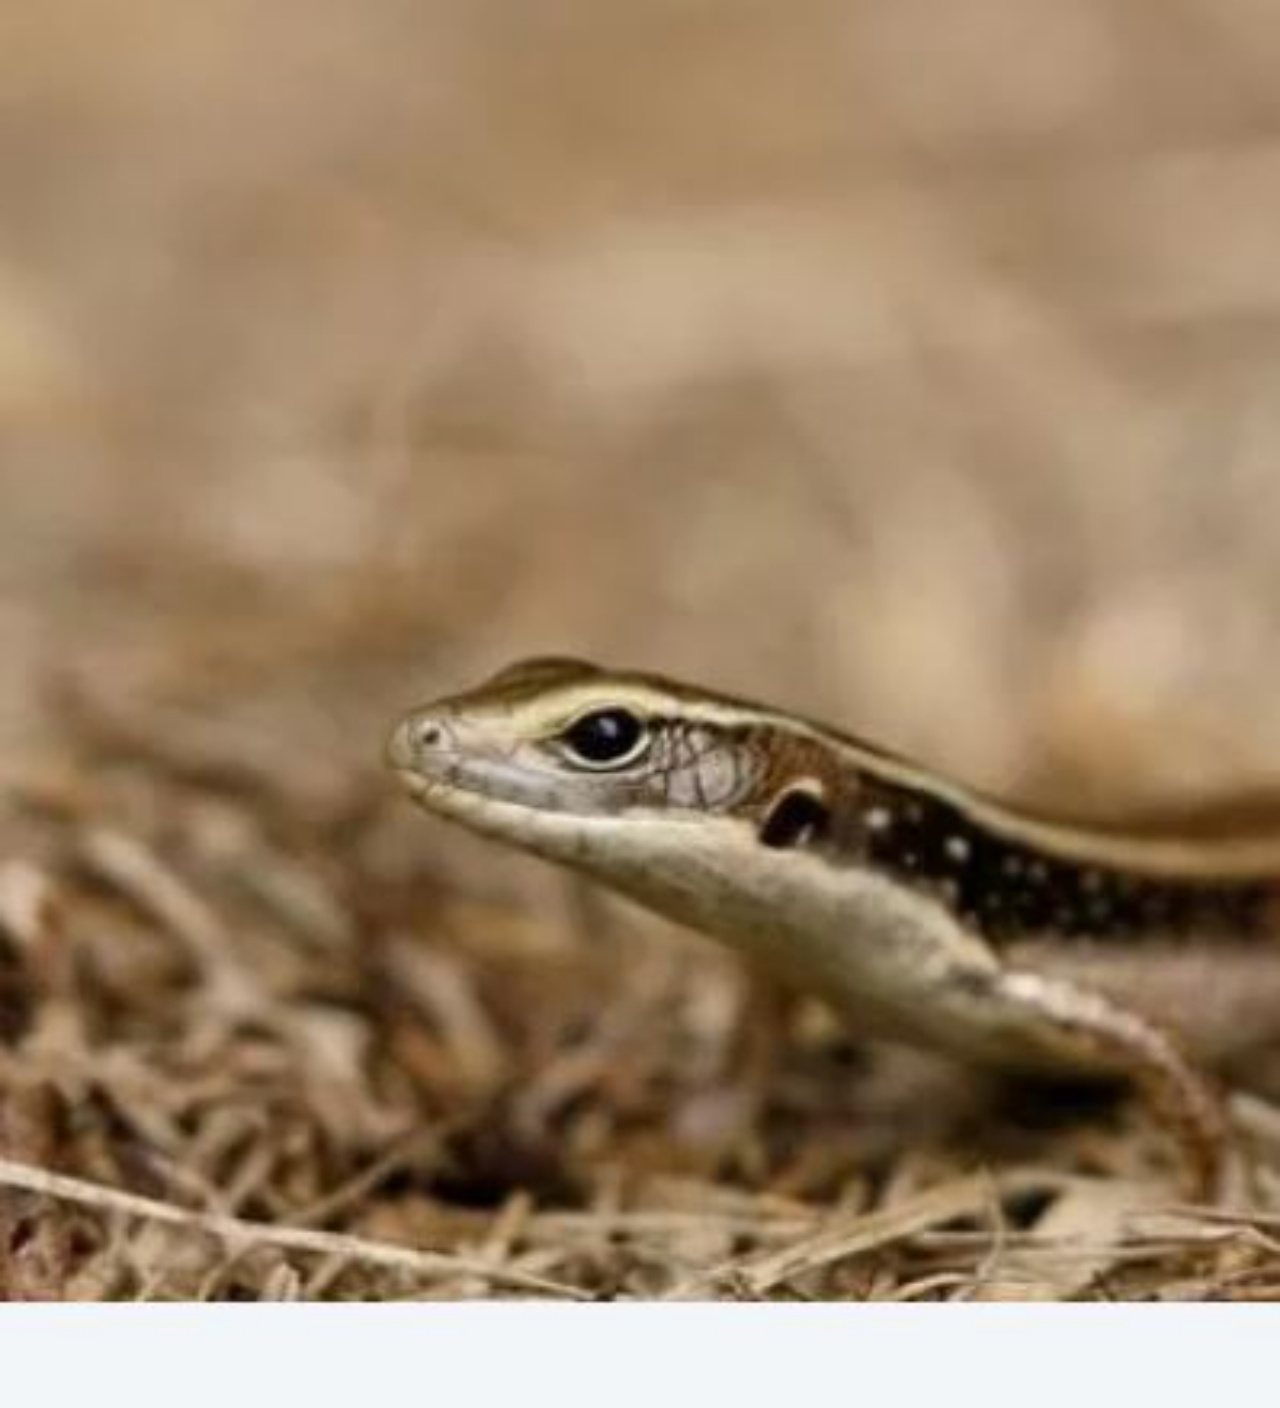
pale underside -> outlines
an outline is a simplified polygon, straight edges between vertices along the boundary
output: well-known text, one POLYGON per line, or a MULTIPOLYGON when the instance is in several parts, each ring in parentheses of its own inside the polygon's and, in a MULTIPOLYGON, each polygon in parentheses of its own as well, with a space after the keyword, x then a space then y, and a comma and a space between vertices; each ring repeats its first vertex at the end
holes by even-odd
POLYGON ((479 831, 509 840, 519 831, 521 847, 582 870, 644 905, 728 944, 795 988, 823 995, 859 1035, 929 1044, 968 1059, 1031 1068, 1088 1069, 1090 1062, 1079 1049, 985 997, 984 976, 1007 972, 1067 979, 1175 1029, 1193 1056, 1218 1064, 1280 1038, 1280 947, 1239 944, 1222 935, 1151 938, 1135 949, 1045 936, 996 951, 958 922, 941 903, 859 867, 837 868, 816 854, 763 849, 749 826, 727 819, 682 820, 657 812, 585 821, 418 782, 419 796, 427 807, 479 831))

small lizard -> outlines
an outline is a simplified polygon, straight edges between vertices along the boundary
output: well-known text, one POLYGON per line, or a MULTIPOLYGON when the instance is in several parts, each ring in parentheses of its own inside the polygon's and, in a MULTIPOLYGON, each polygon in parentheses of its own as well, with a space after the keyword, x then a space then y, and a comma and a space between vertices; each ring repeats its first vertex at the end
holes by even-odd
POLYGON ((1051 820, 996 800, 880 748, 792 714, 650 675, 550 657, 513 665, 479 687, 412 711, 391 734, 386 759, 421 806, 480 832, 580 871, 662 914, 731 944, 795 986, 821 995, 862 1031, 1012 1068, 1105 1074, 1130 1079, 1177 1136, 1193 1196, 1220 1197, 1231 1145, 1223 1101, 1207 1065, 1280 1035, 1280 832, 1161 826, 1132 830, 1051 820))

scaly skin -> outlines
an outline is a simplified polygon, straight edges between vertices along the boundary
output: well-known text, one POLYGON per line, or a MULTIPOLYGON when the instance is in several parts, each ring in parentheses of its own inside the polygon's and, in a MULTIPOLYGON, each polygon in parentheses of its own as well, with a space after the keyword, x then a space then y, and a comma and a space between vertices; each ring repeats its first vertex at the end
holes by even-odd
POLYGON ((414 710, 395 728, 387 758, 421 806, 487 835, 586 873, 654 910, 735 946, 795 986, 821 994, 861 1030, 1008 1067, 1121 1075, 1141 1090, 1180 1142, 1190 1193, 1204 1199, 1220 1195, 1231 1144, 1222 1099, 1203 1066, 1280 1036, 1280 827, 1166 826, 1121 830, 1049 820, 1008 806, 868 744, 790 714, 656 677, 558 659, 524 662, 475 689, 414 710))

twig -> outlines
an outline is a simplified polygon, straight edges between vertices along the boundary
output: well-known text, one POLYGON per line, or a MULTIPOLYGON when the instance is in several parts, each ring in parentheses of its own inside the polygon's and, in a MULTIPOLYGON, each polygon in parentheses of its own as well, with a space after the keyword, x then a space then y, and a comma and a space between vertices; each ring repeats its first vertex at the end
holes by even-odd
POLYGON ((979 1211, 991 1196, 987 1178, 969 1177, 930 1191, 899 1205, 857 1217, 831 1228, 825 1229, 778 1252, 758 1258, 738 1269, 758 1295, 797 1275, 818 1270, 857 1254, 899 1241, 927 1229, 979 1211))
POLYGON ((202 1232, 235 1247, 266 1246, 343 1257, 349 1261, 396 1268, 426 1276, 469 1275, 512 1287, 577 1300, 588 1300, 590 1296, 577 1288, 478 1259, 410 1248, 349 1235, 301 1228, 272 1226, 220 1214, 197 1212, 85 1180, 57 1174, 38 1167, 0 1158, 0 1184, 60 1200, 202 1232))
POLYGON ((1000 1197, 998 1187, 988 1176, 990 1184, 987 1201, 987 1209, 991 1230, 991 1239, 988 1247, 966 1286, 955 1297, 956 1301, 972 1300, 995 1280, 996 1274, 1008 1250, 1009 1226, 1000 1197))
POLYGON ((882 1210, 838 1222, 777 1251, 729 1262, 674 1288, 666 1298, 679 1299, 704 1296, 728 1280, 742 1287, 749 1295, 760 1296, 802 1273, 815 1271, 855 1255, 910 1237, 927 1229, 980 1210, 989 1195, 989 1181, 979 1177, 968 1177, 882 1210))

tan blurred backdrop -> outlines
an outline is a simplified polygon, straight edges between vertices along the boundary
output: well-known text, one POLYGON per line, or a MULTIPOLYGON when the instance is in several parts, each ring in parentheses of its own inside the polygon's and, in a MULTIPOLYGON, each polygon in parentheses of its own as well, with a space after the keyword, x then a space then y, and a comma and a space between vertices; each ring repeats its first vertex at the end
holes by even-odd
POLYGON ((373 763, 385 718, 408 701, 530 652, 571 651, 688 674, 818 711, 983 781, 1099 799, 1196 789, 1280 775, 1280 423, 1280 13, 1253 0, 648 0, 644 4, 481 0, 8 0, 0 25, 0 758, 56 745, 49 688, 68 676, 126 702, 172 702, 337 772, 373 763))

